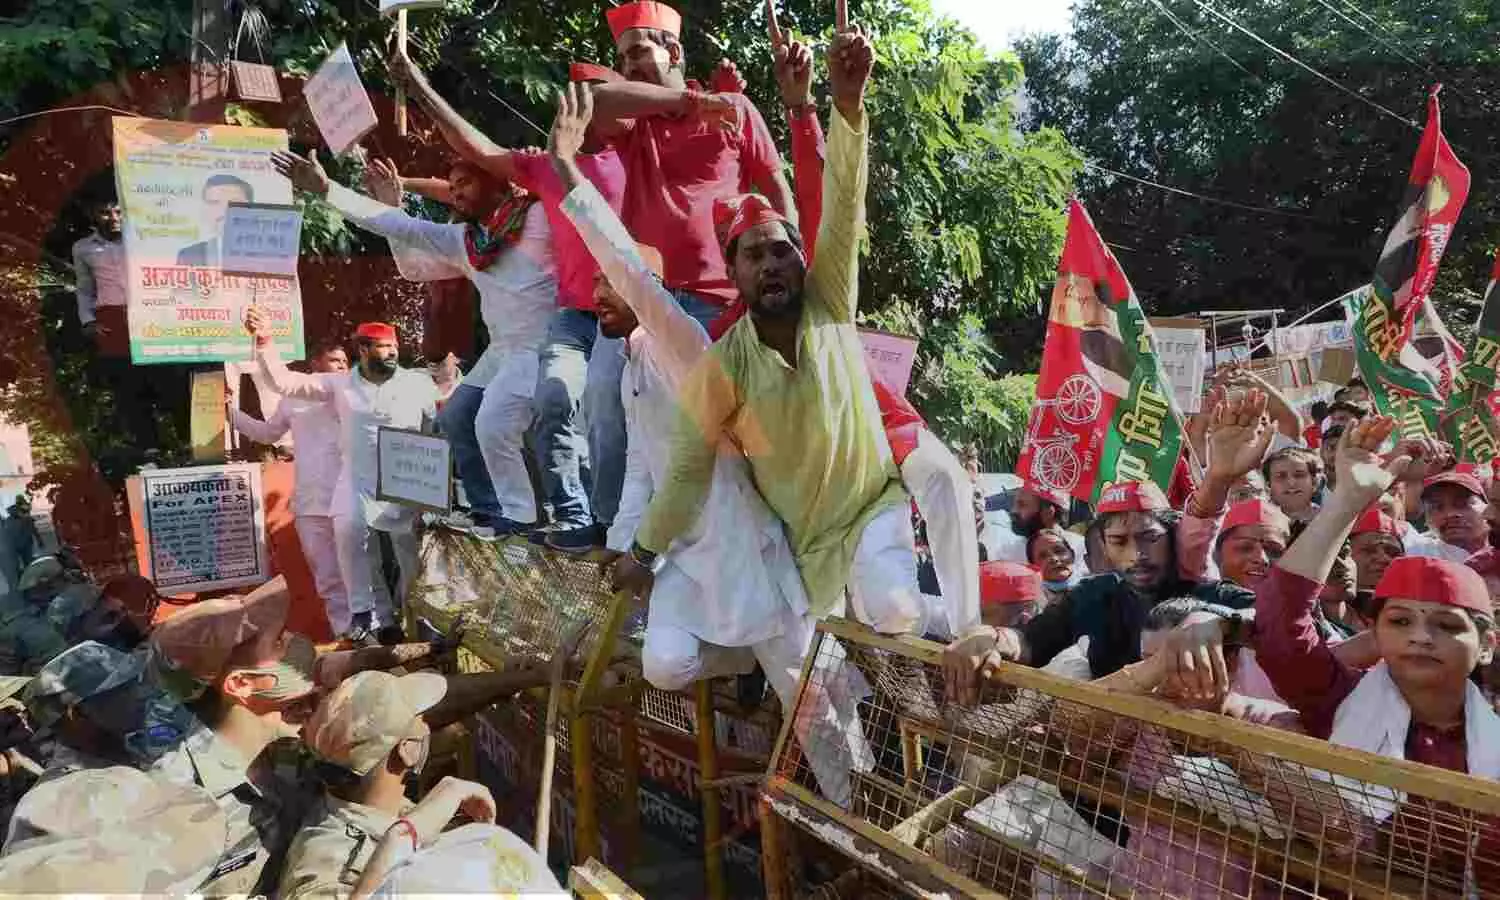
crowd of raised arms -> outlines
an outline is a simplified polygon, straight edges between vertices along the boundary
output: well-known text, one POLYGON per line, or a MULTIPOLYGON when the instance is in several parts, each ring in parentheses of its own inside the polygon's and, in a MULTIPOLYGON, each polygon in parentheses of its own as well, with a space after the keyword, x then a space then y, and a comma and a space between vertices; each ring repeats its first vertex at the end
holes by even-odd
MULTIPOLYGON (((679 14, 663 4, 635 1, 604 12, 619 55, 615 68, 574 61, 545 148, 503 148, 457 114, 406 56, 392 54, 388 70, 445 138, 454 161, 443 177, 418 177, 375 159, 360 190, 331 181, 316 155, 275 154, 276 171, 388 243, 404 278, 467 278, 477 291, 490 342, 469 368, 403 369, 396 328, 374 321, 310 354, 309 371, 292 371, 276 356, 261 309, 246 313, 258 377, 281 401, 264 422, 230 406, 231 426, 259 442, 295 437, 295 527, 338 645, 325 650, 286 628, 292 597, 283 579, 155 618, 151 582, 130 576, 95 585, 64 555, 31 562, 0 609, 0 773, 7 816, 0 893, 146 893, 272 896, 561 891, 545 860, 495 821, 495 803, 485 786, 450 778, 413 798, 435 732, 547 680, 544 670, 435 675, 460 638, 404 644, 400 606, 420 572, 418 532, 434 526, 484 541, 526 540, 604 561, 606 583, 648 601, 642 670, 662 690, 758 671, 790 712, 818 621, 840 615, 882 634, 939 641, 945 692, 954 709, 986 703, 986 676, 1004 662, 1023 663, 1169 702, 1489 779, 1500 778, 1500 670, 1492 663, 1500 579, 1500 491, 1489 469, 1455 465, 1448 446, 1400 438, 1356 379, 1308 423, 1271 387, 1240 368, 1224 367, 1186 431, 1199 472, 1165 491, 1146 481, 1107 484, 1083 521, 1071 496, 1029 480, 1012 497, 1008 534, 997 533, 974 476, 897 391, 870 375, 856 321, 871 139, 863 106, 876 48, 840 3, 822 74, 831 103, 819 110, 812 49, 773 30, 774 71, 792 142, 790 177, 764 119, 727 63, 705 85, 687 78, 679 14), (437 520, 380 496, 376 440, 380 427, 436 430, 448 439, 467 510, 437 520), (449 206, 455 222, 426 222, 403 211, 403 192, 420 192, 449 206), (1405 731, 1359 727, 1372 720, 1406 722, 1405 731), (381 547, 390 549, 399 577, 387 578, 381 547)), ((838 699, 794 724, 823 797, 848 805, 860 714, 838 699)), ((103 281, 120 214, 106 203, 75 257, 90 286, 103 281)), ((85 326, 105 308, 79 296, 85 326)))

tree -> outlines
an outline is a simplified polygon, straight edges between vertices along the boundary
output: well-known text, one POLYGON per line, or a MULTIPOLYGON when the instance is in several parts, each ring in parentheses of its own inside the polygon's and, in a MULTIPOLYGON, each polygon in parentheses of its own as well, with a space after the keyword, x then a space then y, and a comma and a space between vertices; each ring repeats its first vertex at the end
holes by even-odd
POLYGON ((1428 87, 1441 80, 1445 132, 1475 175, 1467 210, 1451 245, 1436 292, 1450 326, 1461 332, 1473 316, 1463 308, 1483 290, 1494 245, 1500 238, 1491 136, 1496 125, 1495 6, 1479 0, 1377 0, 1359 5, 1343 0, 1201 2, 1197 0, 1080 0, 1071 35, 1029 39, 1018 48, 1026 69, 1030 120, 1059 127, 1097 164, 1081 180, 1081 193, 1151 313, 1169 314, 1202 309, 1271 307, 1306 310, 1368 280, 1393 219, 1417 143, 1428 87), (1358 95, 1353 97, 1286 60, 1208 11, 1209 7, 1358 95), (1206 202, 1109 175, 1103 169, 1121 172, 1259 210, 1206 202))

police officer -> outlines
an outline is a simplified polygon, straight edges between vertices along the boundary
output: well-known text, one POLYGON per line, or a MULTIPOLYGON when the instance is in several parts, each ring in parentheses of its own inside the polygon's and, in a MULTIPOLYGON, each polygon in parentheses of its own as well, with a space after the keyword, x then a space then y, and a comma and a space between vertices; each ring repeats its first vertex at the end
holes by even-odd
POLYGON ((385 833, 398 825, 409 806, 405 793, 406 781, 420 772, 427 758, 431 731, 421 715, 438 704, 447 690, 443 676, 420 672, 399 677, 380 671, 366 671, 347 679, 323 700, 303 730, 303 741, 323 763, 322 772, 327 789, 321 808, 315 811, 293 842, 279 890, 283 900, 307 896, 348 897, 385 833))

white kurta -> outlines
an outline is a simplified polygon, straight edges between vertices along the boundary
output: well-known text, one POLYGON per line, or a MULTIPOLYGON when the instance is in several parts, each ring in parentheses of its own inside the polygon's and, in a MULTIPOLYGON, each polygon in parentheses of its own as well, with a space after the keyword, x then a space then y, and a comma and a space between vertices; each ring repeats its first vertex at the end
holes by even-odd
MULTIPOLYGON (((481 316, 489 333, 489 345, 462 382, 483 389, 488 387, 514 353, 535 354, 544 340, 556 309, 558 292, 552 242, 544 207, 540 202, 532 204, 517 243, 499 255, 495 263, 483 271, 473 268, 465 246, 465 225, 426 222, 334 183, 326 196, 331 205, 362 228, 388 238, 402 275, 410 280, 428 281, 463 277, 475 285, 480 297, 481 316)), ((535 360, 515 367, 527 397, 535 390, 535 360)))
MULTIPOLYGON (((694 526, 665 552, 650 597, 650 626, 680 628, 707 642, 729 647, 750 645, 781 634, 784 608, 805 614, 808 604, 802 581, 779 519, 770 511, 750 480, 748 465, 737 448, 726 442, 718 455, 707 501, 694 526)), ((655 489, 668 472, 678 384, 712 343, 703 327, 683 310, 641 260, 632 241, 595 187, 585 183, 569 195, 563 207, 609 278, 634 309, 641 324, 628 340, 628 362, 620 384, 628 431, 627 469, 620 507, 609 535, 610 548, 627 550, 655 489)))
POLYGON ((273 444, 290 431, 295 452, 295 487, 291 505, 295 516, 328 516, 342 467, 341 428, 335 403, 283 398, 268 419, 261 421, 236 408, 231 410, 231 421, 234 428, 258 443, 273 444))
POLYGON ((288 400, 298 399, 333 404, 341 425, 341 463, 328 514, 335 516, 362 516, 366 526, 387 531, 409 531, 415 516, 411 508, 377 500, 378 430, 381 426, 417 430, 435 415, 439 391, 427 372, 400 368, 391 378, 377 385, 363 378, 357 366, 346 373, 305 374, 292 372, 281 363, 271 344, 257 350, 259 369, 275 391, 288 400))

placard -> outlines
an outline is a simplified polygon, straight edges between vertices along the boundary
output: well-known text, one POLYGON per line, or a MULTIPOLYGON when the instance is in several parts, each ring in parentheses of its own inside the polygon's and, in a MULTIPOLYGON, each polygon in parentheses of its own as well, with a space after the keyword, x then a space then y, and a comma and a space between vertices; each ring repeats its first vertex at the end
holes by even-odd
POLYGON ((232 588, 262 583, 270 577, 259 466, 250 463, 165 470, 151 470, 141 473, 144 541, 147 549, 148 576, 162 593, 180 594, 232 588))
POLYGON ((196 371, 192 373, 190 405, 190 432, 193 460, 199 462, 224 462, 226 455, 226 423, 225 400, 226 372, 222 370, 196 371))
POLYGON ((281 103, 282 97, 278 74, 273 66, 236 60, 231 62, 231 66, 237 93, 242 100, 259 101, 281 103))
POLYGON ((1158 359, 1162 369, 1172 386, 1178 409, 1185 414, 1197 413, 1200 409, 1204 380, 1206 345, 1205 334, 1203 328, 1160 327, 1153 319, 1152 326, 1158 359))
POLYGON ((224 222, 222 270, 227 273, 296 277, 300 246, 301 210, 292 205, 231 202, 224 222))
POLYGON ((860 336, 865 348, 867 366, 872 376, 904 396, 908 388, 918 346, 917 339, 872 329, 860 329, 860 336))
POLYGON ((250 361, 253 343, 241 324, 244 308, 254 301, 264 313, 272 340, 283 359, 301 359, 304 354, 301 299, 295 277, 227 274, 222 269, 224 226, 232 203, 291 204, 293 188, 270 165, 271 152, 288 148, 287 133, 280 130, 119 117, 112 119, 118 195, 122 205, 131 358, 135 364, 250 361))
POLYGON ((380 427, 378 434, 377 479, 377 500, 391 501, 432 511, 447 512, 451 508, 452 488, 450 446, 445 438, 405 429, 380 427))
POLYGON ((381 15, 391 15, 402 10, 440 8, 445 5, 446 0, 380 0, 379 9, 381 15))
POLYGON ((324 140, 335 154, 342 154, 378 125, 378 118, 346 45, 341 43, 305 84, 303 93, 324 140))

